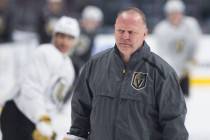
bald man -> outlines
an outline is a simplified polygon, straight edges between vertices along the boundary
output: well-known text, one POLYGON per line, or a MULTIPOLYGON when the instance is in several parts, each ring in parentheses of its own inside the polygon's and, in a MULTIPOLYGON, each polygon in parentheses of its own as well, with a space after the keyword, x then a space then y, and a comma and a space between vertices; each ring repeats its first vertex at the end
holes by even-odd
POLYGON ((147 33, 146 19, 142 11, 136 8, 127 8, 118 14, 115 24, 115 37, 116 43, 114 47, 96 55, 83 68, 73 95, 72 102, 72 125, 69 132, 71 140, 125 140, 188 140, 188 133, 184 125, 186 110, 185 101, 175 72, 165 61, 151 51, 145 40, 147 33))

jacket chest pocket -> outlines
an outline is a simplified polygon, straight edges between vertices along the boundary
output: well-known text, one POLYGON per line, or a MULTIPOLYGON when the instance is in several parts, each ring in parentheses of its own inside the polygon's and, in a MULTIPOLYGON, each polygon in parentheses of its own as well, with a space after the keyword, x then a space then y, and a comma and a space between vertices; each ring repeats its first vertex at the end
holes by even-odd
POLYGON ((120 86, 121 82, 112 81, 112 79, 107 79, 101 80, 101 79, 99 80, 94 82, 95 84, 93 85, 95 90, 94 91, 94 96, 98 96, 105 97, 115 98, 115 97, 119 96, 120 88, 120 86))

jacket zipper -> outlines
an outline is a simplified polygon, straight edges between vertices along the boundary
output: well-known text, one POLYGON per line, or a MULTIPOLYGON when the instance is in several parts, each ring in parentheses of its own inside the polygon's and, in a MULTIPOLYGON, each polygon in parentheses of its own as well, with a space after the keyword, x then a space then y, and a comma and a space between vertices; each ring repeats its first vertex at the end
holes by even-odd
POLYGON ((120 96, 122 92, 122 86, 125 80, 126 75, 127 73, 127 69, 125 65, 124 66, 124 67, 121 74, 122 74, 122 81, 120 85, 120 91, 118 95, 117 96, 117 107, 115 108, 117 108, 115 117, 114 122, 113 136, 114 140, 117 140, 116 136, 116 132, 117 118, 119 114, 119 109, 121 102, 120 96))

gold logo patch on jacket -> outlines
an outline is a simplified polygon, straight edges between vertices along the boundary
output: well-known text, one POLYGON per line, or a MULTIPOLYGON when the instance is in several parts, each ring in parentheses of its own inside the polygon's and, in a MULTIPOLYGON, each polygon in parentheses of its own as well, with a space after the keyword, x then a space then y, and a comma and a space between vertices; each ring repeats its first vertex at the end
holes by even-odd
POLYGON ((134 89, 139 90, 145 87, 146 85, 147 77, 148 73, 138 72, 134 72, 132 78, 131 84, 134 89))

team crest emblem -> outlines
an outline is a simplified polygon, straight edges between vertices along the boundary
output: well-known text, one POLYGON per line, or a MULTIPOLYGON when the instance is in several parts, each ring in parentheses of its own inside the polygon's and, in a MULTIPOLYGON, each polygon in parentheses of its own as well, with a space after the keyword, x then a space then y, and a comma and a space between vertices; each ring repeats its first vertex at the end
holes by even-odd
POLYGON ((134 89, 139 90, 145 87, 146 86, 147 74, 147 73, 138 72, 134 72, 133 75, 132 79, 131 84, 134 89))

